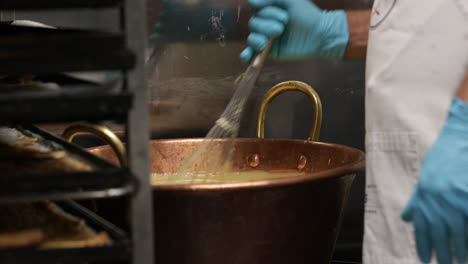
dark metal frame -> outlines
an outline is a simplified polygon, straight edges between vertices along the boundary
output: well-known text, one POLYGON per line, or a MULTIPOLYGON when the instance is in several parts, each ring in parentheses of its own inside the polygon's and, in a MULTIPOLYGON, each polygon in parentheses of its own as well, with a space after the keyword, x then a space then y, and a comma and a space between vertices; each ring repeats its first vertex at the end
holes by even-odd
POLYGON ((126 32, 126 36, 127 46, 136 54, 136 63, 134 68, 127 73, 127 85, 128 91, 134 95, 133 100, 133 107, 129 113, 127 120, 128 163, 140 185, 139 190, 133 198, 131 206, 131 224, 133 239, 133 264, 154 264, 153 218, 152 193, 150 181, 150 170, 149 149, 150 132, 149 125, 149 109, 147 101, 145 61, 145 54, 147 42, 146 20, 143 11, 146 7, 146 0, 127 0, 123 9, 124 25, 126 32))
POLYGON ((0 39, 0 50, 9 52, 4 52, 0 53, 0 74, 43 73, 89 70, 127 70, 134 66, 134 55, 125 47, 125 34, 121 32, 116 33, 85 30, 55 29, 18 26, 11 26, 9 22, 0 23, 0 31, 2 34, 2 39, 0 39))
POLYGON ((23 95, 0 96, 0 120, 3 122, 36 122, 40 123, 49 122, 59 122, 85 120, 92 121, 107 120, 111 119, 120 121, 125 120, 127 113, 131 107, 132 101, 132 95, 128 93, 100 93, 96 94, 85 94, 63 95, 50 94, 36 95, 27 94, 23 95))
MULTIPOLYGON (((153 264, 153 222, 152 193, 148 176, 150 171, 148 143, 149 139, 149 114, 146 97, 145 62, 146 39, 145 0, 74 0, 68 1, 46 0, 5 0, 0 2, 0 15, 11 14, 14 18, 14 9, 51 9, 116 7, 121 9, 121 33, 61 30, 33 29, 25 36, 13 36, 4 42, 0 41, 0 47, 15 50, 1 58, 4 67, 0 67, 1 74, 44 73, 75 71, 116 70, 123 72, 123 86, 119 91, 96 88, 96 93, 80 93, 75 91, 70 93, 14 93, 0 96, 0 118, 1 122, 30 123, 53 122, 79 120, 112 120, 126 123, 129 169, 122 169, 109 166, 99 172, 89 174, 45 175, 44 182, 31 189, 23 189, 26 200, 48 199, 111 197, 118 190, 118 195, 127 195, 129 202, 121 206, 129 206, 130 222, 130 240, 125 233, 107 228, 112 225, 107 222, 98 229, 109 232, 119 243, 114 243, 109 247, 103 247, 42 251, 34 250, 0 251, 0 262, 29 263, 48 263, 55 262, 78 263, 89 260, 106 261, 121 261, 138 264, 153 264), (53 41, 57 48, 50 49, 45 45, 28 45, 53 41), (87 183, 90 189, 79 192, 72 189, 87 183), (82 177, 79 182, 74 183, 70 177, 82 177), (83 45, 77 46, 78 41, 83 45)), ((32 126, 27 126, 34 132, 84 156, 90 158, 91 154, 85 153, 77 147, 32 126)), ((85 210, 72 203, 72 208, 76 213, 92 223, 105 221, 93 213, 85 210)), ((32 178, 25 176, 7 180, 10 186, 14 182, 17 187, 32 178)), ((7 201, 18 201, 25 200, 13 193, 0 197, 7 201)))

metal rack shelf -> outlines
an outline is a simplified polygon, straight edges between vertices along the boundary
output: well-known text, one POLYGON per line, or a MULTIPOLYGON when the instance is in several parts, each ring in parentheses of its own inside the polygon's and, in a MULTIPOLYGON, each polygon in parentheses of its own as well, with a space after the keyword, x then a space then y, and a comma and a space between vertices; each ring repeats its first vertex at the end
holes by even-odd
POLYGON ((130 93, 122 92, 122 79, 116 77, 111 80, 100 83, 79 79, 65 74, 55 74, 51 75, 38 75, 34 78, 34 82, 27 84, 16 84, 15 81, 3 81, 0 85, 0 119, 4 122, 52 122, 88 120, 89 121, 112 120, 125 120, 127 113, 131 107, 132 101, 132 96, 130 93))
POLYGON ((104 171, 89 173, 79 173, 55 175, 41 175, 14 177, 1 177, 0 182, 1 186, 0 202, 27 201, 35 201, 48 199, 52 200, 75 199, 102 198, 120 196, 131 193, 134 189, 134 184, 133 179, 127 170, 109 169, 104 171))
POLYGON ((32 95, 34 94, 16 95, 0 95, 0 119, 3 122, 13 121, 22 123, 27 122, 33 122, 37 123, 88 120, 88 121, 107 120, 125 120, 128 109, 132 106, 132 95, 128 93, 110 94, 103 93, 99 94, 58 95, 50 94, 32 95))
POLYGON ((4 10, 15 9, 50 9, 73 8, 99 8, 116 6, 121 4, 122 0, 2 0, 0 3, 0 9, 6 9, 4 10))
POLYGON ((39 264, 62 263, 83 263, 100 261, 105 262, 129 261, 132 255, 130 243, 125 232, 77 203, 70 201, 59 203, 62 209, 73 215, 81 218, 92 228, 97 231, 104 231, 108 233, 112 239, 112 243, 108 246, 79 248, 57 249, 49 250, 27 249, 0 250, 0 258, 2 264, 17 263, 35 263, 39 264))
MULTIPOLYGON (((0 23, 0 62, 0 76, 24 76, 71 72, 118 71, 123 74, 121 90, 96 88, 91 92, 61 91, 57 92, 45 91, 0 91, 0 122, 19 124, 33 124, 79 120, 95 121, 110 120, 125 122, 128 164, 129 169, 122 169, 110 166, 89 174, 25 176, 0 179, 0 202, 7 202, 15 200, 96 198, 129 194, 121 197, 126 200, 122 206, 129 213, 128 217, 130 229, 129 240, 122 236, 110 247, 39 251, 29 250, 0 251, 0 263, 29 263, 84 263, 95 261, 125 263, 154 264, 152 193, 149 176, 149 110, 147 106, 145 63, 145 54, 147 42, 145 12, 146 4, 144 0, 0 0, 0 10, 6 10, 0 23), (14 26, 9 20, 14 20, 14 9, 30 9, 98 8, 113 6, 120 8, 119 19, 120 31, 116 33, 92 31, 14 26)), ((50 139, 75 152, 92 159, 99 159, 74 145, 34 127, 24 127, 45 138, 50 139)), ((80 89, 87 84, 79 84, 80 89)))
POLYGON ((2 175, 0 178, 0 202, 25 201, 34 201, 46 199, 53 200, 76 199, 99 198, 112 197, 126 195, 136 190, 136 183, 129 170, 125 169, 119 168, 105 160, 95 156, 76 146, 60 138, 33 126, 26 126, 25 131, 32 132, 51 142, 53 142, 59 145, 68 152, 79 157, 98 168, 96 171, 79 173, 38 175, 14 175, 16 176, 2 175))
POLYGON ((0 74, 48 73, 74 71, 120 70, 127 70, 133 67, 135 62, 135 57, 125 46, 125 38, 123 33, 116 33, 93 31, 41 28, 20 26, 13 26, 7 23, 0 24, 0 34, 2 34, 0 41, 0 48, 3 52, 0 53, 0 74))

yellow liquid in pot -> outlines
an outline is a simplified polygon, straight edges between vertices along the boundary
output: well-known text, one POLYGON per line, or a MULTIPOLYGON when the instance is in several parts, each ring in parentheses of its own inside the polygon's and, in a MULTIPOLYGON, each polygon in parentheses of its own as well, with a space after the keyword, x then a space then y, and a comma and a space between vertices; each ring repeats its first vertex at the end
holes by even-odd
POLYGON ((289 177, 301 175, 302 173, 293 171, 279 172, 253 171, 246 172, 229 172, 216 174, 204 173, 195 174, 193 173, 188 173, 185 175, 175 174, 163 174, 153 173, 151 176, 151 183, 155 185, 185 184, 195 184, 218 183, 230 183, 235 182, 256 181, 272 179, 277 178, 289 177))

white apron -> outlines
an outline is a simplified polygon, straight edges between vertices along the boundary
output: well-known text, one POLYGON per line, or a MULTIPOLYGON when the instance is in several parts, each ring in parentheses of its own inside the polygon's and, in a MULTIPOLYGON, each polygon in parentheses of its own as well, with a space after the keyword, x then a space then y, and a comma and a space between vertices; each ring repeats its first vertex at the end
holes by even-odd
POLYGON ((400 214, 407 202, 416 183, 422 159, 427 150, 434 142, 444 123, 451 100, 464 76, 468 60, 468 0, 376 0, 372 12, 371 26, 366 69, 366 134, 367 170, 363 264, 419 264, 415 247, 412 225, 404 223, 400 218, 400 214))

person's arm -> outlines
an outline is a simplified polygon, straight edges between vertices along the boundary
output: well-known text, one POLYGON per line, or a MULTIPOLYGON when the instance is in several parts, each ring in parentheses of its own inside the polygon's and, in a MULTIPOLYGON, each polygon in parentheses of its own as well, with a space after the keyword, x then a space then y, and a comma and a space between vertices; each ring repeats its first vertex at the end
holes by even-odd
POLYGON ((349 38, 344 57, 347 58, 366 58, 368 37, 369 33, 370 25, 370 21, 371 11, 367 10, 361 11, 348 11, 346 12, 348 24, 349 38))

